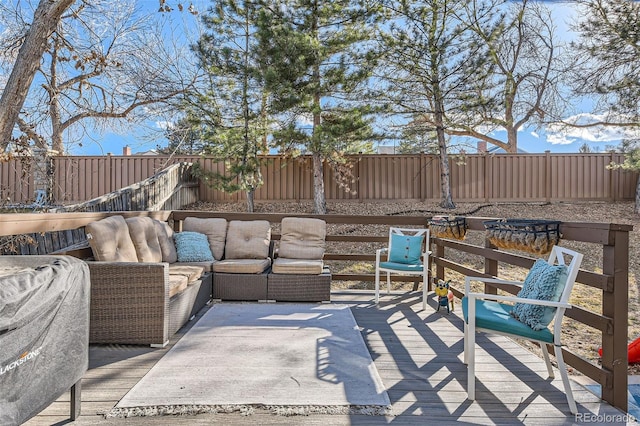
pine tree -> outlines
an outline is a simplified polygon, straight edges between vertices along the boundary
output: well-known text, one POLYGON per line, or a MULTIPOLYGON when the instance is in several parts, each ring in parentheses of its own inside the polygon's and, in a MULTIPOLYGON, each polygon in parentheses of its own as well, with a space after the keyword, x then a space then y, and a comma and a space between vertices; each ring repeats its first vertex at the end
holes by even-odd
MULTIPOLYGON (((597 124, 637 128, 640 123, 640 50, 640 3, 624 0, 581 0, 580 3, 586 8, 586 12, 577 27, 580 33, 580 39, 573 44, 576 56, 580 60, 577 67, 575 91, 579 94, 595 95, 598 102, 597 106, 606 120, 597 124)), ((626 155, 623 164, 612 164, 612 168, 621 168, 629 170, 640 171, 640 145, 634 140, 626 140, 621 146, 626 155)), ((640 214, 640 178, 636 186, 635 212, 640 214)))
POLYGON ((344 169, 345 153, 363 141, 372 140, 375 136, 372 129, 371 107, 362 101, 362 89, 370 74, 366 42, 370 36, 367 25, 371 16, 371 10, 366 7, 369 2, 346 0, 284 0, 265 2, 261 10, 257 26, 260 43, 259 51, 265 71, 265 83, 273 97, 273 111, 278 114, 280 124, 273 134, 274 142, 284 154, 293 156, 303 153, 310 153, 313 164, 314 199, 314 214, 326 214, 325 181, 323 167, 324 162, 337 170, 344 169))
POLYGON ((209 73, 209 86, 205 91, 194 95, 190 108, 191 116, 207 119, 204 135, 206 142, 205 153, 225 162, 225 172, 201 176, 207 181, 226 192, 245 191, 247 199, 247 211, 254 211, 254 192, 263 182, 260 154, 267 153, 268 97, 261 82, 261 70, 256 58, 257 46, 254 29, 256 3, 251 1, 222 0, 203 15, 203 21, 207 30, 201 37, 195 49, 202 64, 209 73))

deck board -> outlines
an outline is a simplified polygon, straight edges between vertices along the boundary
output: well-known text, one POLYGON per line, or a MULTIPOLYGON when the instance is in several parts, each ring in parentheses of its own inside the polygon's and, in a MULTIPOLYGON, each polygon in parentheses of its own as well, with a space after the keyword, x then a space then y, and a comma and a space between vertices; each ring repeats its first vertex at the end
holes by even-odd
MULTIPOLYGON (((559 374, 555 380, 547 379, 546 368, 542 359, 514 341, 498 336, 478 335, 477 340, 477 400, 472 402, 466 399, 466 366, 462 363, 463 339, 463 324, 458 310, 449 314, 435 311, 436 304, 431 294, 427 310, 421 311, 420 293, 383 296, 379 307, 372 303, 373 294, 365 292, 332 293, 332 302, 349 304, 392 403, 393 416, 331 415, 314 415, 303 417, 281 417, 257 410, 253 415, 225 414, 171 417, 120 419, 105 419, 100 415, 113 407, 123 396, 178 340, 196 321, 190 323, 173 337, 166 348, 158 349, 137 346, 115 345, 90 346, 90 368, 83 379, 81 416, 75 424, 84 425, 149 424, 164 425, 187 424, 192 425, 216 423, 230 425, 260 424, 321 425, 361 424, 371 425, 392 423, 402 425, 462 422, 470 424, 574 424, 575 418, 569 413, 559 374)), ((621 412, 605 403, 577 383, 572 382, 580 413, 621 416, 621 412)), ((37 416, 27 422, 28 426, 63 424, 68 421, 69 397, 67 392, 37 416)))

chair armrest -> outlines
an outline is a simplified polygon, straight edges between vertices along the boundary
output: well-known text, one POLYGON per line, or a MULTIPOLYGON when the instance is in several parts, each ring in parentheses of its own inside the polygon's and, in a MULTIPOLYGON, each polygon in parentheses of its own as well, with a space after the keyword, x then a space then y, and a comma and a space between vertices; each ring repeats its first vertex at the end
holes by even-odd
POLYGON ((509 296, 499 295, 480 293, 467 293, 466 295, 469 299, 470 302, 476 299, 490 300, 497 301, 502 301, 519 303, 523 303, 553 307, 559 307, 569 309, 573 306, 568 303, 562 302, 548 301, 536 299, 522 298, 514 296, 509 296))
POLYGON ((467 276, 465 279, 465 294, 470 294, 470 285, 471 281, 478 281, 487 283, 504 284, 517 285, 515 286, 522 287, 524 283, 520 281, 506 280, 498 279, 494 278, 478 277, 473 277, 467 276))
POLYGON ((383 252, 384 253, 388 252, 389 249, 386 246, 385 248, 381 248, 376 250, 376 264, 380 263, 383 252))
POLYGON ((90 334, 90 342, 99 343, 165 344, 168 339, 169 309, 169 263, 107 262, 88 261, 91 285, 90 334))

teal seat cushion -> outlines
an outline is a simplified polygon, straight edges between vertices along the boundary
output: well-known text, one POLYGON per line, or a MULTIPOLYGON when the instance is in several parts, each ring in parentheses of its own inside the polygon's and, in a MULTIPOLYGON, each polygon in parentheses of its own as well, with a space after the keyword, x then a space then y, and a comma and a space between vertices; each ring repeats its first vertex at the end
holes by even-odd
POLYGON ((208 239, 205 234, 189 231, 174 233, 174 240, 176 248, 178 262, 212 262, 214 259, 210 248, 208 239))
POLYGON ((416 272, 423 272, 423 264, 409 264, 393 262, 380 262, 380 266, 381 268, 397 270, 397 271, 416 272))
MULTIPOLYGON (((538 259, 530 271, 521 290, 518 294, 518 297, 549 301, 559 301, 565 286, 568 274, 568 269, 566 265, 551 265, 543 259, 538 259)), ((526 324, 537 331, 546 328, 553 319, 556 311, 556 308, 524 303, 516 303, 511 313, 513 317, 526 324)))
POLYGON ((424 236, 411 236, 395 234, 391 234, 391 246, 389 250, 389 254, 388 261, 390 262, 406 264, 415 264, 420 263, 420 259, 422 252, 422 245, 424 240, 424 236))
MULTIPOLYGON (((476 327, 479 328, 510 334, 548 343, 553 343, 553 335, 550 330, 546 328, 539 330, 535 330, 522 322, 517 320, 511 315, 512 305, 504 304, 495 301, 481 300, 476 300, 476 327)), ((462 308, 465 322, 468 323, 468 298, 463 296, 462 303, 462 308)))

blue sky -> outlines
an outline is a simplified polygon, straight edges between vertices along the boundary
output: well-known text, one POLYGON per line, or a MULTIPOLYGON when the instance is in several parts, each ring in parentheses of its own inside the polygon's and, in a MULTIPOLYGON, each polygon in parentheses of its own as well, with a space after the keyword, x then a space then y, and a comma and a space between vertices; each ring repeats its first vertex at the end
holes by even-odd
MULTIPOLYGON (((604 151, 607 145, 617 145, 623 136, 623 130, 611 128, 575 129, 548 128, 542 129, 525 128, 519 134, 519 147, 527 152, 543 152, 548 150, 552 152, 576 152, 586 141, 595 151, 604 151)), ((154 149, 159 145, 164 146, 168 143, 162 136, 160 123, 165 121, 160 118, 156 121, 150 121, 145 125, 138 128, 128 128, 122 132, 114 129, 104 131, 101 135, 92 135, 92 140, 88 138, 83 141, 83 147, 73 149, 72 153, 79 155, 103 155, 109 153, 120 156, 124 146, 129 146, 134 154, 154 149)), ((546 4, 552 11, 558 31, 566 39, 575 38, 570 29, 570 23, 575 20, 579 12, 574 4, 570 4, 560 1, 547 1, 546 4)), ((164 19, 173 20, 177 25, 188 26, 196 18, 187 13, 174 13, 162 14, 164 19)), ((158 0, 143 0, 138 3, 149 10, 157 10, 158 0)), ((206 0, 192 1, 199 11, 205 11, 210 2, 206 0)), ((588 112, 589 103, 585 102, 575 106, 577 113, 588 112)), ((573 119, 585 121, 590 118, 587 113, 580 116, 574 116, 573 119)), ((499 139, 505 140, 505 132, 497 132, 493 135, 499 139)), ((177 1, 167 3, 175 5, 177 1)))

